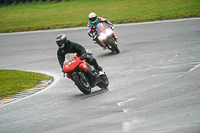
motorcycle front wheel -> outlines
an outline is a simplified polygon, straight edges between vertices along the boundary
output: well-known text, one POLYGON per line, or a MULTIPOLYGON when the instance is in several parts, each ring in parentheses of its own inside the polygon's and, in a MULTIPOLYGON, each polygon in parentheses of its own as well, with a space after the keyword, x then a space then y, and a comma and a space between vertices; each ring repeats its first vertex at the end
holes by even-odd
POLYGON ((109 46, 110 45, 112 48, 111 48, 113 52, 114 50, 117 54, 120 53, 120 50, 119 50, 117 45, 113 39, 114 38, 109 38, 107 41, 109 46))
POLYGON ((87 81, 86 81, 83 79, 82 78, 79 74, 74 74, 73 77, 73 79, 76 85, 79 89, 79 90, 85 94, 90 94, 91 92, 91 87, 87 79, 87 81))

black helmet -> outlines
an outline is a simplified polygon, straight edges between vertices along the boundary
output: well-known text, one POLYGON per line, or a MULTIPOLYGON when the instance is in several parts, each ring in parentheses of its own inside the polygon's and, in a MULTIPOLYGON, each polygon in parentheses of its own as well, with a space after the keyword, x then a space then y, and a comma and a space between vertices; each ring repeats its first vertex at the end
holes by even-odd
POLYGON ((97 15, 93 12, 88 15, 89 20, 91 23, 95 23, 97 18, 97 15))
POLYGON ((64 34, 59 34, 56 38, 56 42, 59 48, 64 48, 65 45, 68 41, 67 36, 64 34))

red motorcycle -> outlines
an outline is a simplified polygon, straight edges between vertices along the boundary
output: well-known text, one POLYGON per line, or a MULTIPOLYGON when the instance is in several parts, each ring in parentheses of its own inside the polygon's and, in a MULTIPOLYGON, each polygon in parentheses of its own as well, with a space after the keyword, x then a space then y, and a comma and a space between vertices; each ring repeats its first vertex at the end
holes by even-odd
POLYGON ((63 66, 63 72, 66 73, 67 77, 74 81, 76 86, 80 89, 79 90, 85 94, 90 94, 91 92, 91 88, 97 86, 103 89, 107 89, 107 87, 109 84, 109 82, 107 76, 105 72, 97 71, 93 66, 88 63, 86 59, 81 60, 79 56, 78 58, 76 53, 65 54, 65 60, 63 66))
POLYGON ((117 40, 114 32, 110 27, 105 24, 101 23, 100 22, 97 26, 96 30, 97 36, 102 45, 107 48, 113 52, 119 53, 120 51, 117 45, 117 40))

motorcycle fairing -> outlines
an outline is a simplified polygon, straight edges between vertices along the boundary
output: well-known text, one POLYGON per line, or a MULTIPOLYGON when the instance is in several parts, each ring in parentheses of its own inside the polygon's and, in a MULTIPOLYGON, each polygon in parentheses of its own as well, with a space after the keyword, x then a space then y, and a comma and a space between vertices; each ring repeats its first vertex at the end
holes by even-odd
POLYGON ((67 59, 69 60, 65 60, 63 66, 63 72, 67 73, 68 72, 72 71, 73 70, 78 66, 81 61, 80 59, 76 57, 76 54, 74 54, 72 58, 71 56, 67 59))
POLYGON ((87 72, 87 67, 86 62, 83 62, 79 64, 79 67, 85 72, 87 72))

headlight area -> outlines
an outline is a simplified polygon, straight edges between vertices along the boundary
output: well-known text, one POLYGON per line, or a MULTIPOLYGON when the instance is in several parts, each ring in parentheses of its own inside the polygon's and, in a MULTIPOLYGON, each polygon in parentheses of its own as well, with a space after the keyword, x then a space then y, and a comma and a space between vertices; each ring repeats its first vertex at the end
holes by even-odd
POLYGON ((108 36, 106 34, 102 33, 101 33, 99 37, 99 38, 103 40, 108 36))
POLYGON ((100 39, 104 40, 106 37, 111 35, 112 34, 112 30, 111 29, 107 29, 105 33, 100 33, 99 39, 100 39))
POLYGON ((107 29, 106 31, 106 35, 110 36, 112 34, 112 30, 111 29, 107 29))

